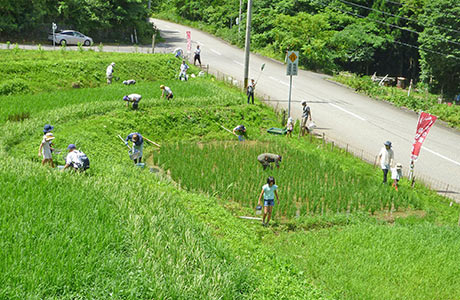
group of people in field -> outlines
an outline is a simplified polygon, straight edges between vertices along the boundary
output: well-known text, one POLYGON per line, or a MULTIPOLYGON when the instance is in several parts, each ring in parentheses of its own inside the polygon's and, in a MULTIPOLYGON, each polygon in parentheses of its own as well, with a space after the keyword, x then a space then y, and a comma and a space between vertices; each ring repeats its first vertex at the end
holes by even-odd
MULTIPOLYGON (((262 222, 263 226, 267 226, 270 221, 273 207, 275 206, 275 200, 279 202, 278 187, 273 176, 267 177, 267 183, 263 185, 259 196, 257 210, 262 210, 262 198, 264 208, 262 222)), ((383 172, 383 183, 387 182, 388 172, 391 170, 393 185, 398 190, 398 182, 402 175, 402 164, 393 164, 394 154, 391 148, 391 142, 386 141, 378 156, 378 161, 383 172)), ((45 124, 43 131, 44 134, 37 154, 43 158, 42 165, 48 164, 54 168, 52 153, 60 150, 55 150, 53 144, 55 137, 52 132, 54 127, 49 124, 45 124)), ((77 171, 86 171, 89 167, 89 159, 82 151, 78 150, 75 144, 69 144, 67 148, 68 152, 63 169, 71 168, 77 171)), ((139 132, 133 132, 126 137, 125 144, 129 147, 128 143, 132 142, 132 159, 136 165, 142 163, 144 143, 144 138, 139 132)), ((305 135, 305 133, 310 133, 312 126, 312 117, 311 110, 306 101, 302 101, 302 115, 300 123, 299 137, 305 135)), ((256 158, 265 171, 272 169, 272 162, 278 169, 282 160, 282 156, 277 154, 269 153, 263 153, 256 158)), ((139 94, 135 93, 123 96, 123 101, 126 101, 127 107, 131 106, 133 110, 138 109, 142 96, 139 94)), ((245 125, 238 125, 233 129, 232 133, 237 136, 239 141, 244 141, 247 137, 247 131, 245 125)), ((248 104, 254 104, 254 95, 256 84, 252 78, 246 89, 248 104)), ((171 88, 162 84, 159 89, 162 91, 161 98, 168 100, 172 100, 174 96, 171 88)), ((188 81, 187 71, 189 68, 184 59, 180 67, 179 80, 188 81)), ((106 69, 107 84, 112 84, 113 74, 115 71, 115 64, 113 61, 106 69)), ((293 118, 289 117, 286 126, 286 133, 287 137, 291 137, 294 130, 295 123, 293 118)), ((194 55, 194 66, 198 60, 201 68, 201 50, 198 44, 194 55)), ((136 84, 136 80, 130 79, 123 81, 123 85, 132 85, 136 84)), ((175 50, 176 57, 182 58, 183 52, 180 48, 175 50)))

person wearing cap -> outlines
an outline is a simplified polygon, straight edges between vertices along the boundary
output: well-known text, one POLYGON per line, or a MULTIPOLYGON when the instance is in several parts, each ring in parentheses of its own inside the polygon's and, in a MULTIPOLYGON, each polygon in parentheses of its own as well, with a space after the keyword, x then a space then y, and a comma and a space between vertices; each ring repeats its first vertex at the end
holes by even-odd
POLYGON ((246 137, 247 140, 247 135, 245 126, 243 125, 237 125, 233 130, 233 134, 237 136, 239 141, 244 141, 246 137))
POLYGON ((113 61, 107 68, 106 70, 107 84, 111 84, 112 82, 113 75, 115 63, 113 61))
POLYGON ((250 99, 252 99, 252 104, 254 104, 254 95, 256 84, 254 80, 255 79, 251 79, 251 82, 248 84, 247 89, 247 96, 248 96, 247 100, 247 104, 250 104, 250 99))
POLYGON ((292 135, 292 132, 294 128, 294 124, 293 119, 292 117, 289 117, 287 123, 286 128, 287 132, 286 136, 289 137, 293 136, 292 135))
MULTIPOLYGON (((50 125, 49 131, 47 131, 43 137, 43 138, 38 150, 38 157, 43 156, 42 165, 44 165, 47 163, 49 163, 53 169, 55 167, 54 164, 52 157, 52 151, 54 150, 52 147, 52 141, 53 141, 55 137, 53 135, 50 131, 51 131, 53 127, 51 126, 50 125)), ((46 127, 43 131, 45 132, 46 127)))
POLYGON ((282 160, 282 156, 280 155, 269 153, 263 153, 258 156, 257 159, 262 165, 263 166, 263 170, 265 170, 269 167, 271 168, 270 162, 271 163, 273 163, 274 162, 277 168, 279 168, 279 164, 282 160))
POLYGON ((401 163, 397 163, 395 168, 391 168, 391 178, 393 179, 393 183, 392 186, 396 189, 394 190, 398 191, 398 185, 399 181, 402 177, 402 167, 403 167, 401 163))
POLYGON ((187 80, 187 75, 186 73, 189 67, 186 63, 186 62, 187 61, 183 60, 181 65, 180 67, 179 80, 182 80, 183 77, 186 82, 187 80))
POLYGON ((168 100, 173 99, 173 95, 172 91, 169 87, 162 85, 160 85, 160 89, 162 90, 162 96, 161 94, 162 99, 166 94, 166 99, 168 100))
POLYGON ((123 100, 127 102, 127 107, 129 107, 129 104, 132 103, 132 107, 134 110, 138 108, 139 101, 142 99, 142 96, 138 94, 130 94, 123 97, 123 100))
POLYGON ((302 101, 302 114, 301 125, 299 133, 299 137, 305 135, 305 131, 307 131, 307 133, 310 133, 310 131, 307 126, 307 121, 310 120, 311 122, 311 110, 306 101, 302 101))
POLYGON ((89 161, 88 157, 84 153, 79 150, 76 149, 76 145, 74 144, 69 144, 67 148, 69 152, 69 153, 66 157, 66 163, 64 167, 64 169, 71 167, 76 171, 82 171, 80 172, 87 170, 89 167, 89 161))
POLYGON ((133 160, 135 164, 140 163, 142 162, 143 150, 144 145, 144 141, 142 135, 139 133, 136 132, 134 133, 129 134, 125 140, 127 145, 128 141, 132 141, 134 150, 133 152, 139 152, 139 154, 138 158, 133 160))
POLYGON ((378 155, 378 161, 380 165, 383 172, 383 181, 384 185, 387 181, 387 177, 390 167, 393 165, 394 153, 392 149, 391 150, 392 144, 390 141, 386 141, 384 144, 378 155))

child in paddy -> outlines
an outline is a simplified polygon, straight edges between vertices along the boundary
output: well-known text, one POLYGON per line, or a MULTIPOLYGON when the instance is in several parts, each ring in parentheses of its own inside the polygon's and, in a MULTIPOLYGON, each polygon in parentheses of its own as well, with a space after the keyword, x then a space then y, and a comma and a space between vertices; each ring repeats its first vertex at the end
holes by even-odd
POLYGON ((275 185, 275 181, 274 177, 270 176, 267 180, 267 184, 265 184, 262 188, 262 190, 259 197, 258 204, 260 207, 261 203, 262 195, 264 198, 264 207, 263 222, 263 226, 267 226, 271 218, 272 211, 273 205, 274 207, 275 201, 274 199, 276 195, 276 199, 279 203, 279 199, 277 191, 278 187, 279 186, 275 185), (266 217, 267 218, 267 222, 265 222, 266 217))

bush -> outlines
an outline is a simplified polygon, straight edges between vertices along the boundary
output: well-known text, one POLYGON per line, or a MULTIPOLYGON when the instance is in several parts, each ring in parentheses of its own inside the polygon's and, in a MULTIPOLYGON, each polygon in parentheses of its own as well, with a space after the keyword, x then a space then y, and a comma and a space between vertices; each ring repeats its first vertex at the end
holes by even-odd
POLYGON ((25 80, 19 78, 17 79, 8 80, 0 84, 0 95, 4 95, 21 94, 27 93, 31 90, 28 84, 25 80))

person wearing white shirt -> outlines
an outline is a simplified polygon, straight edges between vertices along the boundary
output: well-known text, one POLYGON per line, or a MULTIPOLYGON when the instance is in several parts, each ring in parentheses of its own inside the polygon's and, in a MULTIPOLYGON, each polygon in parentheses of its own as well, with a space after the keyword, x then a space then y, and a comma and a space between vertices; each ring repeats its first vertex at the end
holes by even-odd
POLYGON ((76 149, 76 148, 75 144, 68 144, 70 145, 66 148, 69 152, 69 153, 66 157, 66 163, 64 167, 64 169, 71 167, 75 170, 78 171, 84 171, 89 168, 89 160, 87 156, 82 152, 76 149))
POLYGON ((132 107, 134 110, 138 108, 139 101, 142 99, 142 96, 138 94, 130 94, 128 95, 123 97, 123 100, 127 102, 127 107, 129 107, 129 104, 132 103, 132 107))
POLYGON ((113 61, 107 68, 106 70, 107 84, 111 84, 112 82, 113 75, 115 63, 113 61))
POLYGON ((201 60, 200 58, 201 50, 199 45, 197 45, 197 47, 194 53, 195 54, 194 57, 194 65, 196 65, 196 61, 198 60, 200 67, 201 69, 201 60))
POLYGON ((173 98, 173 94, 171 89, 169 87, 162 85, 160 85, 160 89, 162 90, 162 96, 161 94, 162 99, 166 94, 166 99, 169 100, 173 98))
POLYGON ((189 67, 186 63, 185 60, 183 60, 181 65, 180 68, 179 80, 183 79, 181 78, 183 77, 185 81, 187 81, 187 77, 186 73, 189 67))
MULTIPOLYGON (((42 141, 39 147, 38 154, 38 156, 43 156, 42 165, 44 165, 48 162, 50 164, 52 168, 54 168, 54 164, 52 156, 52 151, 54 150, 52 147, 52 142, 54 138, 55 138, 51 132, 47 132, 43 137, 42 141)), ((52 130, 52 125, 51 128, 50 130, 52 130)))
POLYGON ((379 163, 383 172, 383 181, 384 185, 387 181, 387 178, 388 172, 393 164, 394 157, 394 153, 392 149, 391 150, 392 144, 389 140, 384 143, 384 147, 380 150, 378 157, 379 163))

